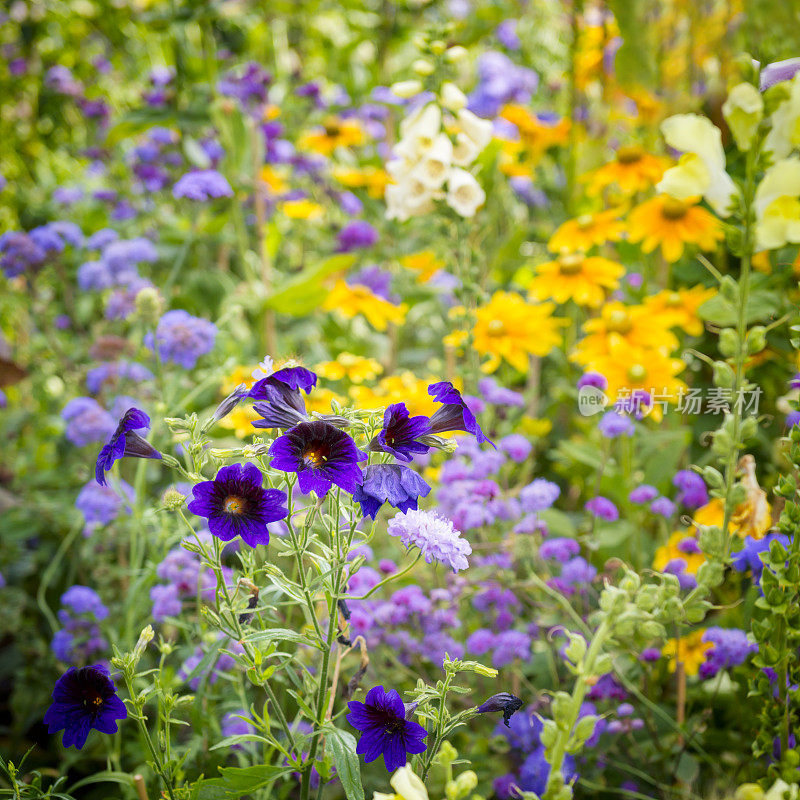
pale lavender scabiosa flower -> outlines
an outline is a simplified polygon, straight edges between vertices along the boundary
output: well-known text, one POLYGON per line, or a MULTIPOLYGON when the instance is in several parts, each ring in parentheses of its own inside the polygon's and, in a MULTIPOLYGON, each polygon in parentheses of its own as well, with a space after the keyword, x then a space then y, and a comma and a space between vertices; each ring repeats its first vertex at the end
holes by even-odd
POLYGON ((227 179, 216 170, 210 169, 185 173, 175 184, 172 191, 174 198, 183 198, 203 202, 224 197, 229 197, 233 196, 233 191, 227 179))
POLYGON ((165 313, 159 321, 154 338, 150 336, 147 343, 151 348, 155 345, 162 360, 175 363, 187 369, 193 368, 199 358, 212 350, 215 342, 217 330, 216 326, 207 320, 193 316, 184 310, 172 310, 165 313))
POLYGON ((418 547, 428 564, 434 561, 447 565, 455 572, 465 569, 470 565, 466 557, 473 551, 470 545, 457 531, 450 520, 433 511, 419 511, 411 510, 405 513, 398 513, 388 523, 387 531, 390 535, 400 537, 402 543, 409 549, 413 546, 418 547))
POLYGON ((66 422, 65 437, 78 447, 105 440, 114 432, 116 425, 113 417, 92 398, 86 397, 79 397, 69 401, 62 411, 62 417, 66 422))
POLYGON ((81 490, 75 502, 75 507, 83 514, 85 523, 83 535, 89 537, 97 527, 106 525, 115 520, 123 509, 128 513, 132 513, 129 504, 134 500, 134 488, 124 481, 119 480, 119 488, 123 491, 124 499, 113 488, 106 486, 100 486, 92 479, 81 490))
POLYGON ((538 478, 521 489, 519 495, 520 502, 523 510, 529 513, 535 513, 550 508, 560 495, 560 486, 543 478, 538 478))

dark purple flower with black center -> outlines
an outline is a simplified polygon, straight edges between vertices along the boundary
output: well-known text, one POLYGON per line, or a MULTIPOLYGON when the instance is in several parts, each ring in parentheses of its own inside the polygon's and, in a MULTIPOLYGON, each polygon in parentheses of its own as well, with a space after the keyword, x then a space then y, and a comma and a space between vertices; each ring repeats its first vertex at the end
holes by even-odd
POLYGON ((364 479, 359 462, 367 460, 368 455, 360 450, 349 435, 326 421, 300 422, 272 443, 269 453, 272 457, 271 468, 297 473, 300 490, 305 494, 314 490, 319 497, 325 495, 334 484, 352 494, 364 479))
POLYGON ((353 493, 353 499, 361 505, 363 515, 374 519, 382 505, 387 502, 404 513, 410 509, 418 509, 418 497, 426 497, 432 489, 417 472, 407 467, 395 464, 379 464, 366 467, 363 476, 363 481, 353 493))
POLYGON ((308 420, 305 404, 300 391, 301 389, 308 394, 317 382, 317 375, 304 367, 289 367, 277 371, 256 382, 248 394, 250 398, 260 401, 254 404, 254 410, 263 418, 253 422, 255 428, 290 428, 297 424, 308 420))
POLYGON ((428 392, 434 399, 443 405, 431 417, 428 433, 435 434, 450 431, 463 431, 473 434, 479 443, 487 442, 495 446, 485 435, 479 425, 473 413, 469 409, 460 392, 448 380, 429 385, 428 392))
POLYGON ((514 695, 507 692, 503 692, 494 695, 477 708, 478 713, 498 712, 502 711, 503 715, 503 721, 506 727, 510 727, 509 722, 513 714, 521 708, 523 704, 522 700, 514 695))
POLYGON ((116 429, 107 443, 101 450, 97 458, 95 475, 97 483, 102 486, 107 485, 105 474, 119 458, 130 457, 152 459, 162 459, 162 454, 158 451, 135 431, 144 429, 149 431, 150 419, 146 413, 136 408, 129 408, 123 415, 118 424, 116 429))
POLYGON ((268 523, 287 518, 286 494, 278 489, 262 489, 263 475, 257 466, 249 462, 222 467, 213 480, 201 482, 192 488, 193 499, 187 506, 189 511, 199 516, 207 518, 210 532, 219 539, 226 542, 239 536, 251 547, 269 543, 268 523))
POLYGON ((421 725, 406 718, 406 708, 396 690, 386 691, 383 686, 374 686, 367 694, 363 703, 359 701, 351 701, 347 704, 350 711, 346 718, 353 727, 362 732, 356 750, 368 764, 383 755, 387 771, 392 772, 406 764, 408 754, 418 754, 426 751, 427 745, 422 741, 429 734, 421 725))
POLYGON ((47 711, 43 720, 51 734, 63 729, 63 746, 68 747, 74 744, 80 750, 85 743, 91 729, 110 734, 117 732, 117 721, 128 717, 124 702, 117 696, 115 687, 107 669, 101 664, 79 668, 72 667, 57 680, 52 694, 53 702, 47 711))
POLYGON ((429 452, 430 446, 418 440, 424 437, 429 431, 430 421, 428 417, 422 415, 411 417, 405 404, 401 402, 388 406, 385 411, 382 430, 373 438, 370 444, 370 450, 376 452, 386 452, 400 460, 410 462, 415 454, 423 454, 429 452))

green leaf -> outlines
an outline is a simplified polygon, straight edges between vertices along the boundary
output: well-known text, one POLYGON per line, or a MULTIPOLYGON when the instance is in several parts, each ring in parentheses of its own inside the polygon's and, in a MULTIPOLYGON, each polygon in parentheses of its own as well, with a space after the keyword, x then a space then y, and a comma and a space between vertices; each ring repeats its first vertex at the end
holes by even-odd
POLYGON ((103 783, 107 782, 121 784, 133 787, 133 781, 132 777, 129 773, 114 771, 102 771, 80 780, 72 785, 67 789, 67 793, 71 794, 77 789, 84 786, 97 783, 103 783))
POLYGON ((364 800, 364 792, 361 779, 360 766, 360 761, 356 751, 356 738, 350 733, 334 727, 325 729, 327 747, 333 758, 337 773, 348 800, 364 800))
POLYGON ((282 766, 266 765, 259 765, 243 768, 220 768, 221 777, 200 781, 193 789, 192 797, 198 800, 234 800, 257 790, 274 781, 278 778, 291 772, 291 768, 282 766))
MULTIPOLYGON (((755 288, 749 295, 746 308, 746 322, 750 324, 757 321, 762 321, 778 315, 782 306, 781 298, 778 292, 755 288)), ((701 318, 718 326, 734 326, 737 322, 737 309, 719 293, 706 301, 699 307, 698 313, 701 318)), ((753 282, 758 283, 758 277, 753 282)))
POLYGON ((296 316, 304 316, 316 310, 324 301, 329 291, 321 284, 325 279, 334 274, 349 269, 355 261, 356 256, 351 254, 339 254, 330 257, 312 267, 305 269, 298 275, 284 282, 264 300, 264 305, 280 313, 296 316))

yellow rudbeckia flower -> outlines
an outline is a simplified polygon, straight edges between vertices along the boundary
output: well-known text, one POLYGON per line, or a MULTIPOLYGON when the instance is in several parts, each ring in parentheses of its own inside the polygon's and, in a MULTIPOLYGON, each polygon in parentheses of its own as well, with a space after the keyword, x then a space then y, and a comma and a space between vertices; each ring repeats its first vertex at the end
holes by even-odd
POLYGON ((623 225, 619 220, 620 212, 616 209, 611 209, 593 214, 586 214, 565 222, 554 232, 548 243, 548 249, 554 253, 583 251, 588 252, 593 246, 599 246, 605 243, 618 241, 622 236, 624 229, 623 225))
POLYGON ((572 299, 579 306, 598 307, 605 301, 606 293, 618 288, 620 278, 624 275, 625 269, 621 264, 599 256, 586 256, 582 253, 563 253, 555 260, 536 266, 536 275, 528 285, 528 290, 531 296, 538 300, 552 299, 561 305, 572 299))
POLYGON ((559 329, 567 324, 566 320, 553 317, 554 303, 533 304, 526 302, 519 294, 497 291, 488 304, 477 309, 475 313, 476 320, 472 332, 473 346, 480 355, 490 359, 484 367, 485 371, 495 371, 503 358, 520 372, 527 372, 530 356, 545 356, 563 341, 559 329))
POLYGON ((669 658, 669 668, 673 673, 676 669, 678 660, 682 662, 685 674, 689 676, 697 676, 700 666, 704 663, 706 652, 713 647, 712 643, 703 641, 704 628, 690 633, 678 639, 671 639, 666 642, 661 653, 669 658))
POLYGON ((338 280, 323 304, 323 309, 337 312, 346 318, 351 319, 361 313, 375 329, 381 331, 386 330, 388 323, 401 324, 405 319, 407 308, 406 304, 395 305, 375 295, 366 287, 360 285, 350 286, 343 280, 338 280))

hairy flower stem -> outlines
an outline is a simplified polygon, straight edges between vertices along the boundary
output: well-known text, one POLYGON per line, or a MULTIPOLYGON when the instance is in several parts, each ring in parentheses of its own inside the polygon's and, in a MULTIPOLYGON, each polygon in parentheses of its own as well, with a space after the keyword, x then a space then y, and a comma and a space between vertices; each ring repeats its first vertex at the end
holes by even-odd
POLYGON ((450 685, 453 676, 453 672, 448 670, 441 690, 437 714, 436 726, 433 745, 428 747, 423 765, 422 780, 426 779, 433 761, 441 746, 444 736, 444 729, 446 709, 446 698, 450 685))
POLYGON ((171 777, 165 766, 162 762, 148 731, 143 710, 144 703, 139 701, 133 686, 132 674, 129 669, 124 669, 122 672, 135 714, 136 719, 152 759, 152 767, 163 783, 170 800, 175 800, 171 777))
POLYGON ((735 361, 735 375, 732 398, 734 405, 733 440, 725 471, 725 502, 722 529, 725 538, 724 561, 729 557, 731 544, 730 525, 731 518, 734 511, 732 497, 739 454, 739 442, 742 424, 742 404, 741 397, 745 384, 745 362, 748 354, 747 341, 747 306, 749 298, 751 263, 754 246, 754 227, 755 169, 758 156, 758 147, 754 144, 748 152, 747 157, 743 198, 742 249, 740 272, 738 284, 738 303, 736 329, 738 343, 735 361))
POLYGON ((562 768, 569 741, 580 713, 580 709, 589 686, 588 679, 594 676, 595 665, 598 658, 602 653, 607 639, 611 632, 611 625, 607 616, 602 621, 595 632, 583 661, 581 670, 575 682, 572 693, 570 707, 571 711, 570 718, 559 725, 555 741, 551 749, 550 772, 543 800, 551 800, 563 784, 562 768))

